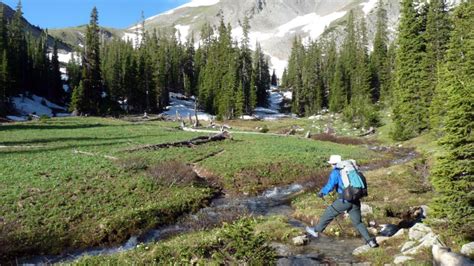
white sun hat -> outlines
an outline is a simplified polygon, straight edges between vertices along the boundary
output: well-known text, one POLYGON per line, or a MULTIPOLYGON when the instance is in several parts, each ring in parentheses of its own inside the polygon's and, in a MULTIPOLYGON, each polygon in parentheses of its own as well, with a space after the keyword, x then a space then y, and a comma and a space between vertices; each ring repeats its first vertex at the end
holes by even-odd
POLYGON ((331 155, 329 160, 328 163, 331 164, 336 164, 341 162, 342 161, 342 157, 339 155, 331 155))

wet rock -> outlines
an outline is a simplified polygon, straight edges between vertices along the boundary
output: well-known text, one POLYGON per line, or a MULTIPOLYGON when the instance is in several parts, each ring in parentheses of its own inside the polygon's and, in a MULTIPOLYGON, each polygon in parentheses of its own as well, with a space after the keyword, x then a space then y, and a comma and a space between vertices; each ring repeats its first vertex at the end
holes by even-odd
POLYGON ((453 252, 452 253, 450 249, 449 248, 438 245, 433 245, 432 249, 433 261, 435 265, 473 265, 474 261, 453 252))
POLYGON ((395 256, 394 260, 394 264, 403 264, 408 261, 413 260, 413 258, 409 256, 399 255, 397 256, 395 256))
POLYGON ((409 229, 409 239, 412 240, 419 240, 423 238, 426 235, 433 232, 432 231, 431 228, 421 223, 418 223, 409 229))
POLYGON ((463 245, 461 249, 461 254, 465 255, 469 257, 470 257, 474 256, 474 242, 470 242, 470 243, 463 245))
POLYGON ((362 216, 365 216, 369 214, 373 214, 373 208, 367 204, 363 203, 361 205, 361 212, 362 216))
POLYGON ((371 249, 370 246, 366 245, 364 245, 359 247, 358 247, 351 253, 355 256, 357 256, 367 252, 371 249))
POLYGON ((291 248, 284 244, 273 242, 269 244, 271 245, 269 246, 276 250, 275 251, 278 257, 287 257, 292 255, 291 248))
POLYGON ((301 246, 306 244, 310 241, 309 240, 308 236, 304 235, 300 236, 299 236, 292 238, 292 240, 293 244, 297 246, 301 246))

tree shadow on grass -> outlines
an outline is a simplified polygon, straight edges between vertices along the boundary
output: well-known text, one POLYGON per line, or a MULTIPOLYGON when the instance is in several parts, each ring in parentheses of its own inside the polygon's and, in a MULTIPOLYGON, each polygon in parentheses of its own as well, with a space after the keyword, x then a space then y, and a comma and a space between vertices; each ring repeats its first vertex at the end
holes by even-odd
POLYGON ((0 126, 0 131, 13 130, 34 129, 38 129, 42 130, 47 129, 67 130, 76 129, 96 128, 103 127, 113 127, 117 125, 101 124, 96 123, 90 124, 68 124, 64 125, 40 124, 35 124, 25 123, 23 124, 17 123, 15 124, 8 124, 6 125, 4 124, 0 126))
POLYGON ((125 140, 141 138, 146 137, 158 137, 162 135, 136 135, 134 136, 129 136, 111 137, 107 138, 95 137, 67 137, 45 138, 40 138, 32 139, 21 141, 0 141, 0 145, 11 146, 25 145, 30 144, 44 144, 57 142, 80 141, 96 141, 119 140, 125 140))

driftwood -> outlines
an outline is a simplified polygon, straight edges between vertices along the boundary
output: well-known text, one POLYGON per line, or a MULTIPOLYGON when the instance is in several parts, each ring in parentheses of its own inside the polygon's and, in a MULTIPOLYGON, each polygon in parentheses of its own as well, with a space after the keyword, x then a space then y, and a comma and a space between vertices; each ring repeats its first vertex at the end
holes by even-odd
POLYGON ((125 151, 129 152, 133 152, 143 150, 155 150, 174 147, 191 147, 207 143, 216 141, 220 141, 228 139, 231 139, 232 137, 229 132, 225 131, 218 134, 211 136, 201 136, 188 140, 176 142, 157 144, 147 145, 134 148, 125 150, 125 151))
POLYGON ((375 129, 374 127, 370 127, 369 130, 359 135, 359 137, 362 137, 370 135, 375 133, 375 129))

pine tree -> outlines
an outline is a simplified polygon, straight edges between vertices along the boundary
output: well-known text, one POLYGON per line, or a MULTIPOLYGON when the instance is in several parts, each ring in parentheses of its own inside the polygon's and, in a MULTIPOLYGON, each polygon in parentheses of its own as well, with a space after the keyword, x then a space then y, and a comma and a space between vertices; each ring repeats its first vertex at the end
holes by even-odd
POLYGON ((276 87, 277 85, 278 87, 278 79, 274 68, 272 73, 271 80, 271 85, 276 87))
POLYGON ((388 49, 387 16, 382 0, 378 0, 376 29, 375 36, 373 44, 373 51, 370 56, 371 78, 371 86, 372 88, 371 93, 372 101, 376 102, 380 99, 381 93, 387 91, 387 86, 389 86, 387 57, 388 49))
POLYGON ((446 86, 446 103, 445 135, 441 142, 447 153, 437 161, 432 176, 432 182, 438 194, 431 205, 435 218, 444 218, 452 234, 463 237, 468 241, 472 241, 472 229, 474 225, 474 188, 473 184, 474 176, 474 142, 472 131, 474 124, 474 39, 473 31, 474 19, 474 4, 471 0, 460 4, 454 12, 453 22, 454 26, 448 46, 444 70, 439 80, 444 82, 438 83, 438 86, 446 86))
POLYGON ((8 36, 9 41, 8 46, 8 56, 9 68, 11 72, 11 86, 12 88, 11 95, 23 92, 28 88, 26 88, 27 80, 27 71, 28 73, 27 65, 28 61, 27 46, 24 26, 22 18, 23 14, 22 9, 22 4, 20 0, 17 6, 16 11, 9 25, 8 36))
POLYGON ((404 0, 402 3, 402 13, 399 28, 398 46, 397 55, 397 69, 394 95, 393 112, 394 129, 393 127, 391 134, 394 139, 401 140, 405 140, 416 136, 428 127, 428 122, 425 115, 428 113, 428 108, 425 103, 425 97, 428 97, 427 89, 429 89, 429 84, 426 57, 426 44, 422 34, 424 32, 426 19, 423 8, 415 9, 415 3, 411 0, 404 0))
POLYGON ((8 89, 9 85, 8 60, 6 49, 4 49, 0 59, 0 105, 2 105, 8 101, 8 89))
POLYGON ((430 105, 430 128, 440 136, 442 132, 443 119, 446 113, 444 98, 446 98, 445 91, 443 90, 446 86, 445 85, 437 86, 437 82, 443 82, 443 80, 439 80, 438 76, 443 75, 439 72, 443 71, 441 66, 444 60, 444 55, 446 51, 451 27, 449 16, 449 12, 446 0, 435 0, 430 1, 427 19, 426 33, 425 38, 427 42, 427 61, 429 65, 429 77, 431 94, 433 94, 433 99, 426 99, 430 105))
POLYGON ((50 72, 51 77, 51 81, 49 84, 49 91, 48 95, 49 99, 53 101, 58 103, 62 101, 64 92, 63 87, 60 69, 58 57, 58 50, 57 41, 55 41, 53 45, 53 52, 51 62, 51 74, 50 72))
POLYGON ((281 87, 284 88, 288 88, 287 73, 287 68, 284 68, 282 75, 281 82, 281 87))
POLYGON ((69 86, 69 91, 67 92, 71 93, 73 89, 79 86, 80 79, 81 81, 82 72, 80 64, 76 58, 75 53, 74 51, 71 56, 71 60, 67 63, 66 68, 66 70, 68 78, 67 83, 69 86))
POLYGON ((91 19, 86 32, 85 44, 82 62, 83 62, 82 77, 82 92, 74 94, 77 97, 83 97, 83 99, 77 99, 73 105, 73 107, 78 113, 82 113, 94 115, 98 115, 106 107, 104 106, 106 93, 103 86, 100 65, 100 41, 99 36, 98 13, 97 9, 94 7, 91 13, 91 19))

